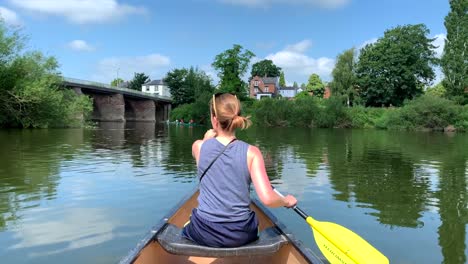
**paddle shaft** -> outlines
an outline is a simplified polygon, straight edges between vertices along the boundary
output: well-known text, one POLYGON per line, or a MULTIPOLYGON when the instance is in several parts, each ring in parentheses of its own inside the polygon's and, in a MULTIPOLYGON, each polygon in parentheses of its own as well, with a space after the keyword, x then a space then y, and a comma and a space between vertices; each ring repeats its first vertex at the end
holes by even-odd
POLYGON ((302 218, 307 219, 308 215, 298 207, 296 206, 295 206, 291 209, 294 209, 295 212, 299 214, 302 218))
MULTIPOLYGON (((303 219, 307 219, 308 215, 298 207, 297 206, 296 204, 295 206, 291 208, 295 210, 294 211, 300 215, 303 219)), ((273 187, 275 186, 271 186, 273 189, 279 196, 284 197, 284 195, 279 192, 276 188, 273 187)))

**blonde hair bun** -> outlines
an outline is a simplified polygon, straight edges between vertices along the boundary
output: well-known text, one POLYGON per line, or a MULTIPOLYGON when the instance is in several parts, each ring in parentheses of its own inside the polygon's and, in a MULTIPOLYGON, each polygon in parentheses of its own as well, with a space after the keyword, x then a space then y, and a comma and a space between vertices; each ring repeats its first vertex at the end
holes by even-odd
POLYGON ((240 115, 241 111, 241 105, 239 101, 236 96, 228 93, 224 93, 217 96, 213 96, 212 100, 210 102, 210 107, 212 115, 216 117, 221 126, 221 128, 230 131, 232 131, 238 128, 244 129, 248 128, 251 124, 249 117, 245 117, 240 115))

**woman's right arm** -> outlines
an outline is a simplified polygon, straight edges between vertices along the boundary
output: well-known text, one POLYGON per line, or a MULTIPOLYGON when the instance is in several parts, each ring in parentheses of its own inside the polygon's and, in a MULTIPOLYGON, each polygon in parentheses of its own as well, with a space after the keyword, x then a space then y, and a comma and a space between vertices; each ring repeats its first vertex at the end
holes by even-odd
POLYGON ((251 178, 258 196, 263 204, 269 207, 292 207, 296 205, 297 201, 295 197, 291 195, 281 196, 274 191, 269 180, 265 167, 263 156, 258 147, 254 146, 249 146, 248 153, 248 165, 251 178))

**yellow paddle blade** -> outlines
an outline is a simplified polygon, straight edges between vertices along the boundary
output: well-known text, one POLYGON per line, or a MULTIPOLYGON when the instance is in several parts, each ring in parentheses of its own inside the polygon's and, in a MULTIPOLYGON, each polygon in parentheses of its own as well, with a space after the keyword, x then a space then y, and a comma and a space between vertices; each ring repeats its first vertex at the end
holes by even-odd
POLYGON ((358 235, 346 228, 337 224, 329 222, 320 222, 315 220, 309 216, 306 220, 312 229, 316 243, 323 254, 331 264, 388 264, 389 260, 381 253, 358 235))

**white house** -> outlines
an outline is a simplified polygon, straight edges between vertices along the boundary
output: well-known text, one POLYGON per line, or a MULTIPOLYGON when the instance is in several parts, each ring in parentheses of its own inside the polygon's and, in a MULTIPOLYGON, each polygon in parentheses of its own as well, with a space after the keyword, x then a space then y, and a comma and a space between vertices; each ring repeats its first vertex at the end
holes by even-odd
POLYGON ((302 89, 293 87, 280 87, 279 92, 280 95, 284 98, 292 98, 296 96, 296 94, 300 92, 299 89, 302 91, 302 89))
POLYGON ((161 80, 153 80, 142 85, 142 92, 158 95, 162 96, 171 97, 171 95, 169 87, 161 80))

